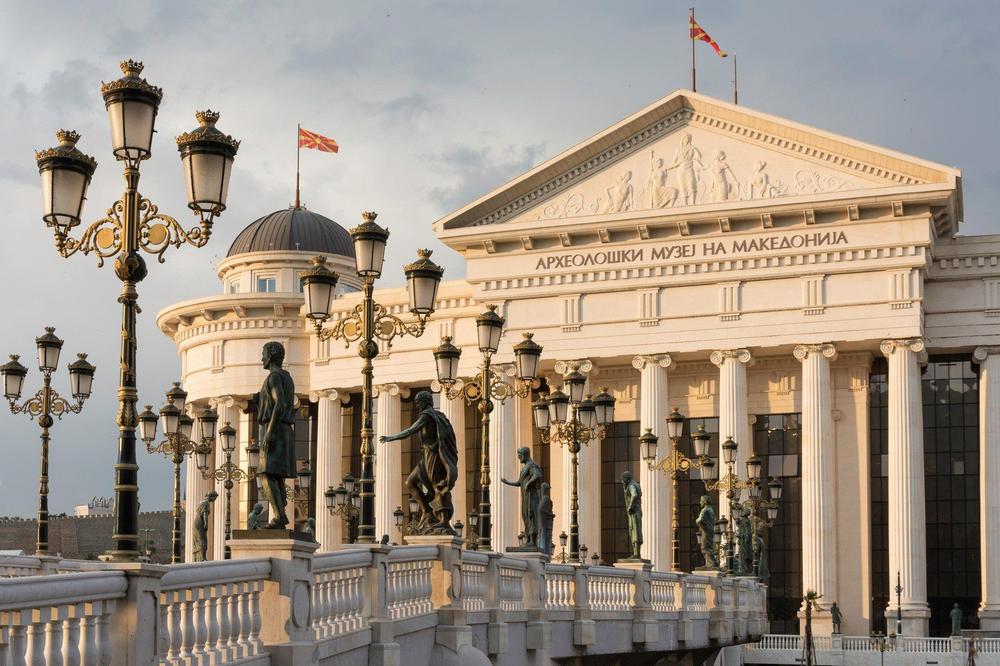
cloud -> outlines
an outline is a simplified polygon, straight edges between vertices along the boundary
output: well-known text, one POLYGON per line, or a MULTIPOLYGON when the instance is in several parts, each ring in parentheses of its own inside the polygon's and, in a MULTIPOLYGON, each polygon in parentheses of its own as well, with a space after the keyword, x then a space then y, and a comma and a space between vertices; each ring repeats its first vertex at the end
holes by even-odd
POLYGON ((441 207, 444 212, 450 212, 480 197, 535 166, 544 152, 544 143, 521 146, 509 146, 497 152, 488 147, 458 146, 428 157, 428 162, 436 167, 450 184, 432 188, 429 193, 430 199, 441 207))

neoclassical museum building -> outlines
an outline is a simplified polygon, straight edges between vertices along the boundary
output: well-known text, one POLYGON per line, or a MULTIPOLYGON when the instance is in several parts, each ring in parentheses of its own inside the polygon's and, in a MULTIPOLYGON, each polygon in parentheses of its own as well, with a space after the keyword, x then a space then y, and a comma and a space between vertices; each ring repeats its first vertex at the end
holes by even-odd
MULTIPOLYGON (((803 593, 811 589, 842 608, 847 635, 894 628, 899 605, 907 635, 945 635, 952 603, 961 604, 967 627, 1000 628, 1000 236, 961 236, 962 191, 960 171, 683 90, 662 99, 428 226, 444 244, 465 258, 465 277, 442 282, 435 311, 422 337, 400 337, 375 358, 375 433, 394 433, 413 422, 415 394, 436 379, 432 350, 448 335, 463 349, 459 376, 474 377, 479 363, 475 319, 491 303, 507 321, 496 362, 513 362, 512 348, 528 330, 544 348, 540 370, 551 387, 572 369, 584 373, 593 394, 606 385, 617 400, 614 422, 603 441, 592 441, 579 453, 581 542, 608 563, 630 554, 620 473, 631 470, 643 489, 644 555, 662 570, 672 567, 670 478, 640 459, 639 437, 647 428, 660 437, 660 453, 669 452, 665 418, 675 406, 688 419, 679 449, 693 456, 689 435, 701 425, 712 435, 712 456, 729 435, 738 442, 738 472, 752 454, 763 458, 765 475, 780 479, 784 489, 777 518, 766 534, 771 632, 798 633, 803 593)), ((296 522, 313 516, 322 549, 337 549, 354 528, 326 511, 323 492, 349 474, 360 477, 361 361, 354 345, 319 340, 305 316, 299 276, 319 254, 341 275, 332 324, 361 301, 348 226, 300 206, 266 214, 242 230, 218 268, 218 293, 172 305, 157 315, 159 328, 176 343, 190 406, 213 406, 239 430, 239 463, 245 468, 253 414, 247 405, 265 377, 259 358, 265 341, 282 341, 298 392, 297 459, 312 470, 312 483, 291 493, 296 522)), ((518 543, 519 491, 498 481, 517 477, 516 447, 528 445, 552 487, 556 534, 569 528, 569 452, 543 442, 531 424, 531 396, 496 404, 490 426, 494 549, 518 543)), ((376 445, 376 534, 401 543, 392 512, 406 503, 405 483, 420 445, 404 441, 376 445)), ((455 426, 460 451, 456 517, 463 521, 478 504, 481 435, 476 408, 438 395, 439 405, 455 426)), ((689 571, 701 564, 693 525, 705 483, 698 469, 679 482, 680 568, 689 571)), ((242 527, 258 495, 254 483, 242 483, 233 498, 234 527, 242 527)), ((406 290, 376 289, 375 300, 404 319, 409 318, 406 290)), ((186 498, 195 503, 212 487, 188 464, 186 498)), ((214 558, 223 557, 221 508, 217 503, 212 533, 214 558)))

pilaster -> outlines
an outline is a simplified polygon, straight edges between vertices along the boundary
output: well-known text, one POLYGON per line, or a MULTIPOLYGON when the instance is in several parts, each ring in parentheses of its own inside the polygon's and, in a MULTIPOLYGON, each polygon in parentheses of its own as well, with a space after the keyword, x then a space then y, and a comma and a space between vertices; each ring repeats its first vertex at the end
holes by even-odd
MULTIPOLYGON (((517 536, 520 531, 519 491, 503 484, 500 478, 516 479, 516 444, 515 401, 519 399, 515 396, 503 401, 493 400, 493 410, 490 416, 490 494, 492 527, 491 540, 493 551, 503 553, 506 547, 518 544, 517 536)), ((493 366, 498 373, 503 373, 502 366, 493 366)))
POLYGON ((902 585, 901 604, 904 636, 927 636, 929 614, 926 579, 926 538, 922 406, 919 364, 926 359, 924 340, 918 338, 885 340, 879 348, 889 360, 889 430, 888 434, 889 494, 888 512, 889 536, 889 552, 890 602, 886 615, 890 627, 895 624, 897 606, 894 588, 897 571, 902 585))
POLYGON ((811 344, 796 346, 792 353, 802 364, 802 435, 801 474, 802 500, 802 564, 803 590, 813 590, 822 596, 820 609, 813 619, 815 632, 825 634, 833 631, 827 605, 837 598, 836 561, 836 463, 835 436, 832 409, 832 395, 830 363, 838 355, 833 344, 811 344))
MULTIPOLYGON (((644 510, 642 520, 644 542, 641 548, 641 555, 652 563, 654 570, 667 571, 673 568, 672 538, 670 518, 673 510, 673 501, 670 477, 658 470, 650 470, 643 460, 639 463, 639 482, 642 489, 644 510)), ((666 354, 633 357, 632 366, 641 372, 639 398, 640 432, 644 433, 649 428, 663 444, 670 446, 666 432, 666 417, 669 409, 668 400, 668 369, 672 363, 671 357, 666 354)), ((661 452, 667 452, 670 448, 660 448, 661 452)))

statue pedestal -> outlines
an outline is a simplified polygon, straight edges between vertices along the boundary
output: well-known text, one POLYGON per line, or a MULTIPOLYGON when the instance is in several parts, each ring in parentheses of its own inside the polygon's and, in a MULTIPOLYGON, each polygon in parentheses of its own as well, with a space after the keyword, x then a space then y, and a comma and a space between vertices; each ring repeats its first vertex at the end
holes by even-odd
POLYGON ((536 546, 509 546, 504 550, 508 553, 542 553, 543 551, 536 546))
POLYGON ((428 545, 449 546, 455 548, 462 549, 465 540, 459 536, 449 535, 405 535, 403 539, 405 545, 428 545))
POLYGON ((515 558, 539 563, 543 566, 551 561, 551 556, 536 548, 532 549, 517 547, 508 547, 505 552, 510 556, 515 558))
POLYGON ((260 637, 275 663, 301 665, 314 663, 315 644, 310 624, 312 573, 312 558, 319 545, 311 536, 287 529, 262 529, 258 530, 236 530, 228 543, 234 560, 269 558, 271 563, 270 576, 264 580, 260 598, 262 620, 260 637))
POLYGON ((613 566, 616 568, 620 568, 632 570, 638 570, 647 572, 651 572, 653 568, 652 564, 650 560, 630 558, 627 558, 616 561, 613 566))

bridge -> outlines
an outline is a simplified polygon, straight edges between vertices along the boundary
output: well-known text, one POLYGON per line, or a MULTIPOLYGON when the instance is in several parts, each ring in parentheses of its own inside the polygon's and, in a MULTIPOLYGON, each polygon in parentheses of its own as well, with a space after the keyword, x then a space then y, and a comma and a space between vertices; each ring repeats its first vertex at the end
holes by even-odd
POLYGON ((291 539, 249 538, 231 540, 233 560, 169 565, 110 563, 30 557, 0 557, 0 666, 148 666, 249 666, 449 664, 652 664, 661 660, 700 664, 723 648, 760 639, 766 631, 766 587, 753 578, 655 571, 648 564, 597 566, 557 563, 542 554, 508 554, 464 550, 457 538, 397 546, 352 547, 316 554, 317 543, 291 539))

